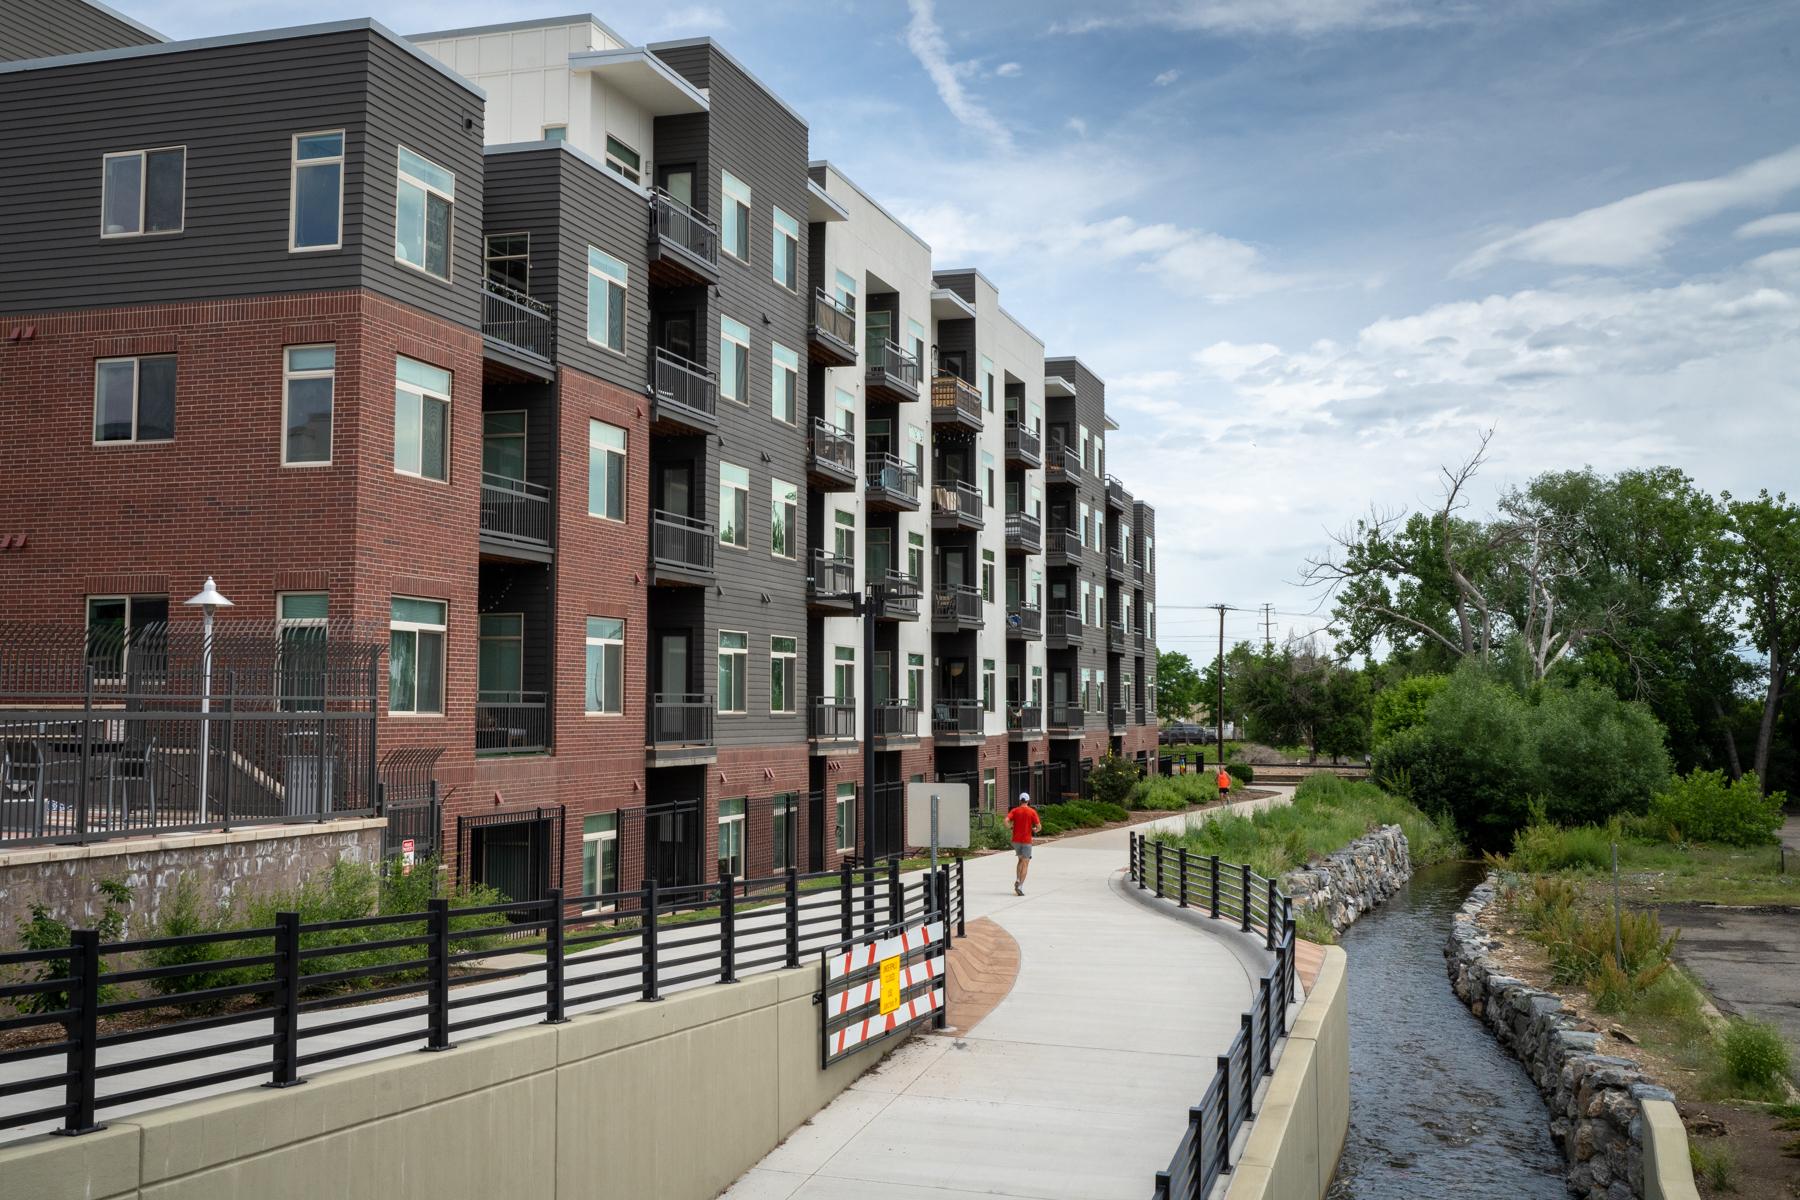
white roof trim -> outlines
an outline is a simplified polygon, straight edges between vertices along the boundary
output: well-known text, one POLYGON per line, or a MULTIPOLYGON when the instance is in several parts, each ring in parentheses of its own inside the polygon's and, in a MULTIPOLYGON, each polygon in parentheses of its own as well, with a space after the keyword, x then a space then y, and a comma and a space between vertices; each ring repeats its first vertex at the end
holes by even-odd
POLYGON ((632 40, 621 35, 605 22, 590 13, 579 13, 563 16, 529 19, 485 25, 417 33, 406 35, 414 41, 486 35, 535 28, 544 28, 587 24, 597 27, 609 37, 623 45, 633 45, 632 40))
MULTIPOLYGON (((950 289, 939 287, 932 290, 931 299, 934 309, 941 303, 949 306, 971 320, 977 316, 977 308, 950 289)), ((938 315, 934 310, 934 317, 938 315)))
POLYGON ((1062 398, 1074 398, 1078 394, 1073 382, 1065 377, 1047 374, 1045 378, 1045 388, 1046 396, 1056 395, 1062 398))
POLYGON ((654 73, 657 78, 691 107, 670 109, 651 113, 656 116, 710 111, 710 103, 708 98, 665 62, 642 46, 627 49, 575 52, 568 55, 568 64, 571 71, 578 72, 602 71, 606 68, 642 64, 654 73))
POLYGON ((752 72, 740 61, 710 36, 693 37, 647 44, 646 49, 657 54, 665 50, 704 45, 710 47, 712 51, 729 62, 762 90, 804 128, 809 128, 809 122, 784 99, 752 72))
POLYGON ((817 223, 847 221, 850 217, 848 210, 827 192, 825 188, 809 178, 807 183, 809 203, 808 223, 817 223))
POLYGON ((877 200, 841 170, 835 163, 828 159, 820 159, 809 162, 809 169, 823 168, 829 175, 834 175, 895 226, 910 237, 921 247, 929 252, 931 246, 918 233, 896 217, 877 200))

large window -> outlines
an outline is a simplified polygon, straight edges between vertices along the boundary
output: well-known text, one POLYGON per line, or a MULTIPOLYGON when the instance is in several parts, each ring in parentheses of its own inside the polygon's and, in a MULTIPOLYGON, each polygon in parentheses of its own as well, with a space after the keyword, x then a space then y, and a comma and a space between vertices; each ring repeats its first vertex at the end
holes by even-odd
POLYGON ((489 282, 522 294, 528 294, 529 284, 530 236, 528 232, 491 234, 486 237, 484 247, 484 262, 486 277, 489 282))
POLYGON ((854 562, 856 557, 856 519, 854 513, 835 509, 833 515, 834 556, 841 561, 847 563, 854 562))
POLYGON ((798 866, 797 841, 797 795, 793 793, 781 793, 772 798, 772 825, 773 868, 777 873, 798 866))
POLYGON ((749 469, 725 462, 720 462, 719 540, 721 544, 742 548, 747 547, 749 469))
POLYGON ((334 397, 335 346, 287 347, 284 354, 284 392, 282 464, 287 465, 327 465, 331 462, 334 397))
POLYGON ((605 166, 632 183, 639 183, 641 179, 641 157, 638 152, 619 139, 609 134, 606 138, 605 149, 605 166))
POLYGON ((451 372, 402 356, 396 356, 396 384, 394 465, 397 472, 440 481, 447 481, 452 377, 451 372))
POLYGON ((292 141, 290 251, 307 251, 337 249, 341 246, 341 218, 345 136, 343 130, 296 134, 292 141))
POLYGON ((833 656, 834 670, 833 679, 834 695, 839 704, 849 704, 857 694, 856 677, 856 652, 853 646, 835 646, 833 656))
POLYGON ((93 440, 97 443, 169 441, 175 436, 176 356, 166 355, 151 357, 106 359, 96 361, 94 424, 93 440))
POLYGON ((916 710, 922 709, 924 697, 924 681, 925 671, 923 653, 907 653, 907 678, 906 682, 907 692, 906 698, 909 706, 916 710))
POLYGON ((720 631, 718 641, 718 710, 723 713, 743 713, 747 711, 747 678, 748 638, 745 632, 720 631))
POLYGON ((840 853, 850 853, 855 847, 856 791, 855 783, 840 783, 836 786, 835 799, 835 846, 840 853))
POLYGON ((799 236, 799 222, 776 207, 773 211, 773 252, 772 275, 774 281, 790 289, 797 289, 797 263, 799 236))
POLYGON ((979 358, 979 363, 985 408, 988 413, 994 413, 996 401, 995 395, 996 389, 994 365, 991 359, 984 355, 979 358))
POLYGON ((752 192, 750 186, 727 172, 722 172, 721 227, 721 243, 724 250, 742 261, 749 262, 749 239, 752 192))
POLYGON ((402 146, 398 149, 396 228, 396 259, 444 280, 451 279, 451 255, 455 182, 454 174, 402 146))
POLYGON ((592 246, 587 246, 587 293, 587 338, 591 342, 622 354, 625 349, 625 316, 628 270, 625 264, 592 246))
POLYGON ((184 221, 185 147, 172 147, 107 154, 103 159, 102 236, 111 238, 182 232, 184 221))
POLYGON ((924 578, 924 563, 925 557, 924 534, 917 532, 909 532, 907 539, 907 573, 914 581, 922 586, 924 578))
POLYGON ((982 792, 980 800, 983 811, 993 813, 997 808, 997 768, 988 768, 983 770, 982 781, 982 792))
POLYGON ((797 703, 796 684, 797 639, 789 636, 772 636, 770 640, 770 713, 786 714, 795 712, 797 703))
POLYGON ((985 477, 984 495, 986 508, 993 509, 996 501, 996 462, 995 457, 991 452, 981 451, 981 462, 985 477))
POLYGON ((718 833, 717 870, 719 877, 741 878, 745 872, 745 853, 744 834, 746 810, 746 797, 720 800, 717 819, 718 833))
POLYGON ((524 616, 520 613, 481 613, 478 618, 478 698, 489 702, 509 704, 522 702, 523 676, 523 648, 524 616))
POLYGON ((995 596, 996 561, 994 552, 990 550, 982 550, 982 557, 980 583, 982 600, 986 603, 993 603, 995 596))
POLYGON ((484 410, 483 415, 483 447, 482 470, 484 475, 516 482, 524 482, 526 475, 528 429, 526 413, 522 410, 484 410))
POLYGON ((796 352, 778 344, 771 344, 771 411, 774 418, 792 425, 797 422, 797 402, 799 359, 796 352))
POLYGON ((588 512, 592 516, 619 521, 625 520, 626 430, 597 420, 589 420, 589 463, 588 512))
POLYGON ((982 664, 981 691, 982 695, 982 705, 985 712, 990 713, 995 712, 996 671, 996 659, 983 659, 982 664))
POLYGON ((855 278, 841 270, 834 273, 834 297, 842 308, 853 314, 857 311, 857 291, 855 278))
POLYGON ((131 643, 144 628, 150 626, 166 626, 168 619, 168 600, 166 596, 94 596, 87 599, 87 633, 88 663, 102 679, 118 679, 124 675, 128 664, 131 643))
POLYGON ((771 479, 771 554, 778 557, 795 558, 798 541, 797 506, 798 491, 797 486, 778 479, 771 479))
POLYGON ((592 714, 620 714, 623 710, 624 636, 625 624, 622 619, 591 617, 586 619, 586 656, 584 698, 585 711, 592 714))
MULTIPOLYGON (((583 821, 582 872, 582 895, 591 897, 618 892, 618 818, 616 813, 587 815, 583 821)), ((594 903, 587 911, 597 911, 613 906, 607 903, 594 903)))
POLYGON ((391 602, 390 633, 390 692, 388 710, 391 714, 441 715, 443 710, 446 625, 447 604, 440 601, 395 596, 391 602))
POLYGON ((747 326, 722 314, 720 320, 720 354, 719 393, 723 398, 747 404, 749 399, 748 380, 750 334, 747 326))
POLYGON ((290 592, 277 595, 279 642, 278 688, 281 709, 288 711, 320 711, 325 707, 328 594, 290 592))

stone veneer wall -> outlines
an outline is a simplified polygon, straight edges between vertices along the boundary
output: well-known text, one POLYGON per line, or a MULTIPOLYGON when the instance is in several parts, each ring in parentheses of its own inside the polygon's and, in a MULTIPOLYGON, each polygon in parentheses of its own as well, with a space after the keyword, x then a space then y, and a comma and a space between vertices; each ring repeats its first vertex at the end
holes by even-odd
POLYGON ((1354 841, 1314 865, 1285 873, 1278 882, 1283 892, 1292 899, 1296 911, 1322 910, 1336 932, 1340 933, 1364 913, 1391 897, 1410 879, 1412 868, 1408 843, 1400 825, 1388 825, 1354 841))
MULTIPOLYGON (((373 865, 381 861, 385 818, 358 818, 312 824, 254 826, 228 832, 209 832, 120 839, 84 845, 49 845, 0 851, 0 911, 23 917, 32 903, 43 903, 54 917, 73 928, 92 928, 104 904, 96 884, 105 879, 119 879, 133 890, 128 915, 134 934, 156 920, 160 903, 183 873, 196 876, 204 894, 226 900, 236 895, 295 889, 339 860, 373 865)), ((4 929, 0 941, 10 941, 11 929, 4 929)))
POLYGON ((1631 1060, 1595 1053, 1599 1034, 1583 1027, 1581 1019, 1564 1008, 1561 998, 1502 973, 1490 958, 1492 939, 1475 920, 1496 897, 1496 878, 1491 876, 1471 892, 1455 919, 1445 950, 1448 971, 1456 994, 1494 1033, 1499 1042, 1524 1065, 1551 1110, 1551 1129, 1568 1165, 1567 1181, 1572 1193, 1587 1200, 1641 1200, 1645 1195, 1643 1173, 1645 1129, 1641 1101, 1674 1101, 1673 1094, 1647 1080, 1631 1060))

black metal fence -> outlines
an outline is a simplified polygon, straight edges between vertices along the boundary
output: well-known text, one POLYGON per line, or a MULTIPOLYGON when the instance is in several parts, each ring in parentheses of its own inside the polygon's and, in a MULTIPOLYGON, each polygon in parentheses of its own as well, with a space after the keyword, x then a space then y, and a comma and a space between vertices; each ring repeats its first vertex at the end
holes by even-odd
POLYGON ((549 489, 543 485, 492 473, 483 473, 480 503, 480 531, 484 536, 533 545, 549 545, 551 526, 549 489))
POLYGON ((927 915, 944 915, 947 937, 963 935, 966 909, 960 860, 908 883, 896 866, 740 879, 667 890, 648 878, 641 889, 469 907, 434 898, 425 910, 309 923, 286 911, 265 927, 103 943, 93 929, 72 932, 67 947, 0 952, 0 1002, 12 1009, 0 1022, 8 1047, 0 1053, 0 1129, 56 1125, 69 1134, 94 1131, 106 1113, 226 1085, 303 1083, 307 1071, 404 1047, 449 1051, 460 1035, 530 1022, 560 1023, 570 1014, 769 970, 799 967, 805 954, 927 915))
POLYGON ((1235 923, 1242 934, 1261 932, 1272 963, 1259 981, 1252 1008, 1240 1016, 1240 1029, 1226 1053, 1217 1057, 1215 1070, 1197 1105, 1189 1108, 1189 1124, 1166 1170, 1156 1173, 1154 1200, 1203 1200, 1221 1175, 1230 1169, 1231 1145, 1240 1126, 1252 1118, 1257 1081, 1273 1073, 1275 1048, 1286 1037, 1288 1009, 1297 996, 1294 923, 1291 900, 1280 892, 1276 882, 1254 873, 1249 866, 1224 863, 1215 855, 1203 857, 1132 832, 1129 845, 1129 875, 1139 887, 1217 920, 1235 923))
POLYGON ((483 334, 545 360, 553 360, 555 353, 555 328, 553 308, 522 293, 489 280, 483 280, 483 334))

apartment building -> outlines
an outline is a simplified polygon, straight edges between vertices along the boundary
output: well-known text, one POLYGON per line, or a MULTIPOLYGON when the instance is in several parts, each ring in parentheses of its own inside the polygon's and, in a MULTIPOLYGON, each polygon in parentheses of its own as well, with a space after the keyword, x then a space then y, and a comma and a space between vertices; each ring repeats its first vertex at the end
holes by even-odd
POLYGON ((1050 359, 979 270, 933 270, 929 246, 810 146, 806 121, 711 38, 639 46, 586 15, 399 36, 366 19, 174 43, 81 0, 57 0, 48 26, 1 36, 0 108, 20 116, 0 138, 12 175, 0 198, 0 302, 0 506, 27 546, 8 555, 0 602, 9 618, 130 628, 193 619, 178 602, 210 574, 243 619, 387 643, 378 730, 390 803, 427 778, 441 809, 435 847, 455 874, 521 895, 634 888, 646 872, 670 885, 897 853, 919 837, 899 819, 907 781, 958 780, 989 809, 1023 789, 1049 799, 1075 790, 1101 754, 1154 752, 1154 515, 1104 472, 1105 384, 1076 359, 1050 359))

